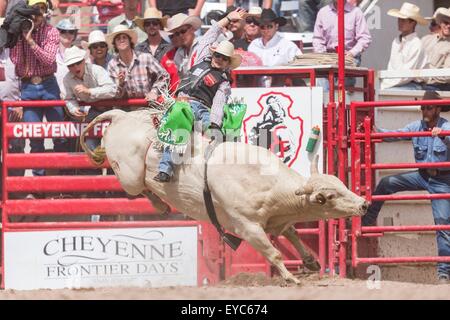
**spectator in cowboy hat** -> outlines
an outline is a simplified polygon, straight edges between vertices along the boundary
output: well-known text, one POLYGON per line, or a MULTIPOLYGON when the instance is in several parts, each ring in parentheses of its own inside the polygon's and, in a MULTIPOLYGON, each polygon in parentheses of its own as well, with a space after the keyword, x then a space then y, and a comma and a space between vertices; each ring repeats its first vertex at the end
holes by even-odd
MULTIPOLYGON (((60 90, 55 75, 57 67, 56 60, 56 55, 59 44, 59 33, 57 29, 48 24, 44 16, 48 9, 46 0, 29 0, 28 5, 38 9, 38 13, 34 18, 30 29, 24 29, 16 45, 11 50, 10 56, 12 61, 15 65, 15 72, 21 79, 21 100, 60 100, 60 90)), ((47 121, 63 121, 64 117, 64 111, 62 107, 53 107, 49 108, 23 108, 23 122, 42 122, 45 114, 47 121)), ((63 152, 67 151, 67 139, 63 138, 53 138, 54 151, 63 152)), ((30 139, 31 153, 41 152, 45 151, 43 139, 30 139)), ((33 175, 41 176, 45 174, 44 169, 32 169, 33 175)))
MULTIPOLYGON (((427 59, 427 68, 437 69, 444 68, 450 68, 450 55, 448 54, 450 51, 450 9, 446 8, 438 8, 434 15, 437 23, 440 27, 439 33, 434 34, 430 34, 422 38, 422 43, 427 59)), ((450 77, 443 76, 441 77, 427 78, 423 79, 426 88, 434 90, 450 90, 450 77)))
POLYGON ((248 47, 252 41, 261 36, 260 23, 260 19, 262 11, 262 8, 258 7, 252 7, 249 11, 247 16, 245 20, 244 32, 243 37, 237 40, 233 43, 236 49, 242 49, 246 51, 248 50, 248 47))
MULTIPOLYGON (((137 32, 123 25, 119 25, 114 28, 113 33, 106 35, 106 40, 109 46, 114 48, 116 54, 111 60, 108 65, 108 72, 118 87, 116 98, 146 98, 148 101, 155 100, 163 93, 167 92, 169 85, 169 75, 165 70, 151 54, 134 51, 134 46, 137 41, 137 32)), ((130 110, 135 108, 126 108, 130 110)))
POLYGON ((57 51, 56 57, 57 67, 57 71, 55 75, 61 92, 61 98, 64 99, 65 95, 65 89, 63 83, 63 78, 69 71, 66 66, 64 62, 64 57, 66 49, 70 48, 74 43, 77 36, 78 31, 78 27, 69 20, 71 19, 61 19, 56 26, 56 27, 59 32, 59 47, 57 51))
POLYGON ((98 65, 102 67, 106 70, 109 62, 112 58, 112 55, 108 51, 108 45, 106 42, 105 34, 99 30, 95 30, 90 32, 87 43, 84 42, 82 45, 84 49, 88 49, 90 54, 91 59, 91 63, 98 65))
MULTIPOLYGON (((411 140, 414 148, 415 161, 418 163, 425 163, 446 162, 450 161, 450 136, 439 136, 442 130, 450 131, 450 123, 445 119, 440 116, 440 112, 446 112, 450 110, 450 106, 428 105, 421 106, 422 116, 422 120, 415 121, 407 125, 401 129, 394 130, 380 129, 375 127, 375 131, 380 132, 411 132, 426 131, 431 132, 431 136, 424 137, 390 138, 383 139, 387 142, 403 140, 411 140)), ((427 190, 430 194, 441 193, 450 193, 450 169, 444 168, 439 168, 421 169, 382 178, 374 191, 373 195, 387 195, 402 191, 423 190, 427 190)), ((434 220, 436 225, 450 225, 450 199, 436 199, 431 201, 434 220)), ((363 216, 362 221, 363 226, 371 226, 376 225, 378 215, 384 202, 374 201, 369 207, 367 213, 363 216)), ((439 256, 450 256, 450 231, 437 231, 437 247, 439 256)), ((450 275, 450 263, 438 263, 437 268, 438 279, 443 283, 449 283, 450 275)), ((427 91, 421 100, 440 100, 442 99, 438 93, 433 91, 427 91)))
MULTIPOLYGON (((427 25, 427 20, 421 16, 419 7, 411 3, 405 2, 400 9, 391 9, 386 13, 390 16, 398 18, 398 28, 400 35, 395 38, 392 43, 390 59, 388 65, 388 70, 395 70, 397 71, 421 69, 425 67, 426 62, 425 53, 420 39, 415 31, 417 24, 423 25, 427 25)), ((420 83, 411 78, 393 78, 391 79, 383 79, 380 85, 381 89, 394 88, 400 87, 403 89, 421 90, 422 87, 420 83)))
MULTIPOLYGON (((102 107, 79 107, 79 101, 90 102, 114 98, 116 94, 117 86, 112 80, 107 71, 101 66, 86 62, 86 51, 74 46, 66 50, 64 62, 70 72, 64 77, 64 85, 67 93, 65 98, 67 110, 71 117, 79 121, 92 121, 96 116, 109 109, 102 107)), ((87 145, 93 149, 99 144, 100 139, 92 139, 87 145)))
MULTIPOLYGON (((213 130, 220 130, 222 123, 224 106, 231 94, 230 77, 230 70, 237 68, 241 62, 241 56, 234 53, 234 47, 232 43, 226 40, 222 41, 216 46, 211 46, 216 42, 224 27, 232 20, 245 18, 246 13, 242 8, 231 12, 225 17, 211 27, 199 41, 193 65, 187 77, 182 80, 178 94, 179 98, 188 101, 193 112, 196 122, 201 122, 201 128, 195 128, 204 131, 209 128, 213 130)), ((173 174, 174 164, 172 160, 172 153, 168 147, 164 150, 159 167, 159 172, 153 179, 159 182, 169 182, 173 174)))
POLYGON ((108 22, 107 31, 108 34, 112 33, 115 27, 119 25, 123 25, 130 29, 135 30, 137 34, 139 42, 145 41, 147 34, 143 31, 135 24, 134 19, 141 14, 138 10, 139 6, 139 0, 123 0, 124 8, 125 12, 122 14, 112 19, 108 22))
POLYGON ((164 40, 161 35, 162 30, 167 24, 168 17, 163 17, 161 12, 154 8, 148 8, 145 13, 143 18, 139 18, 135 19, 136 24, 147 33, 148 39, 136 46, 136 51, 152 54, 168 73, 170 77, 170 92, 172 93, 176 91, 179 81, 178 69, 173 59, 176 51, 170 52, 173 48, 172 44, 169 43, 164 40))
MULTIPOLYGON (((232 37, 227 39, 228 40, 233 44, 244 36, 244 32, 245 20, 242 18, 238 19, 231 20, 226 29, 232 34, 232 37)), ((237 9, 236 8, 235 6, 229 6, 226 11, 221 17, 221 19, 225 18, 229 13, 237 9)))
POLYGON ((201 21, 199 17, 195 16, 188 16, 182 13, 179 13, 168 19, 165 31, 169 32, 169 37, 173 43, 179 45, 174 58, 175 63, 178 67, 179 76, 181 80, 185 77, 192 66, 193 58, 193 54, 198 43, 198 39, 196 38, 195 31, 201 27, 201 21))

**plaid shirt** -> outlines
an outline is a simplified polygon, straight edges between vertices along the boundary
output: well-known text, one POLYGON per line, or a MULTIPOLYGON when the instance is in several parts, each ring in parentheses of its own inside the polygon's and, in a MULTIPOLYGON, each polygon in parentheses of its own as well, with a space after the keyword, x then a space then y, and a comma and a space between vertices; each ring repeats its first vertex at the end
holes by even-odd
POLYGON ((167 91, 169 87, 169 76, 166 71, 151 54, 145 53, 140 53, 133 51, 133 59, 129 67, 120 58, 117 53, 108 64, 108 71, 111 77, 118 87, 116 98, 145 98, 146 94, 152 91, 158 94, 162 91, 167 91), (118 82, 118 74, 123 71, 126 75, 125 80, 125 84, 121 87, 118 82))
POLYGON ((11 50, 10 57, 16 68, 16 75, 20 77, 43 76, 53 75, 57 71, 56 55, 59 44, 59 33, 57 29, 50 25, 44 22, 43 25, 32 32, 32 37, 36 44, 33 50, 24 38, 21 37, 16 44, 11 50))

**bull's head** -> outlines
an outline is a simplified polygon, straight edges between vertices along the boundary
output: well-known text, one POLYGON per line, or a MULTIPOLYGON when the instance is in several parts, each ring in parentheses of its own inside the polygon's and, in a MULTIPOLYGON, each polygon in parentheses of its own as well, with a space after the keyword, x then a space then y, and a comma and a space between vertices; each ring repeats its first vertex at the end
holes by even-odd
POLYGON ((294 193, 298 196, 304 196, 306 200, 314 211, 323 218, 340 218, 355 215, 360 216, 365 214, 368 208, 368 202, 364 199, 352 192, 345 186, 343 182, 333 175, 319 174, 317 166, 318 160, 318 156, 316 156, 311 164, 311 176, 304 187, 299 189, 294 193))

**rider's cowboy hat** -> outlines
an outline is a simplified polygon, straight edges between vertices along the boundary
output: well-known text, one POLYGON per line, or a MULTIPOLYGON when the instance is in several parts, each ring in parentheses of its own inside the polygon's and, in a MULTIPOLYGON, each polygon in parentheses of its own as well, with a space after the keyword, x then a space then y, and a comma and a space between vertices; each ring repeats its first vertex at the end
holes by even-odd
POLYGON ((115 37, 120 34, 126 34, 131 38, 131 42, 135 45, 137 44, 138 36, 136 31, 132 29, 129 29, 127 26, 119 24, 113 29, 112 33, 111 33, 106 36, 106 41, 110 47, 113 47, 113 42, 115 37))
POLYGON ((406 2, 404 3, 403 3, 400 9, 391 9, 386 13, 390 16, 391 16, 403 19, 411 19, 422 25, 426 25, 429 23, 428 22, 425 18, 420 15, 420 8, 417 6, 413 4, 406 2))
POLYGON ((228 57, 230 57, 230 64, 229 69, 233 69, 237 68, 241 64, 242 58, 239 54, 235 54, 234 51, 234 46, 230 41, 226 40, 220 42, 218 46, 214 48, 209 48, 212 53, 216 52, 228 57))
POLYGON ((190 25, 192 26, 194 30, 196 30, 200 28, 202 23, 200 18, 195 16, 189 16, 185 14, 181 13, 178 13, 167 20, 167 26, 164 30, 170 33, 174 31, 176 29, 184 25, 190 25))
POLYGON ((157 19, 160 21, 163 28, 166 27, 168 18, 170 17, 166 16, 163 16, 161 11, 160 11, 155 8, 147 8, 145 11, 143 18, 135 18, 134 21, 137 26, 142 30, 145 32, 144 24, 145 20, 153 19, 157 19))

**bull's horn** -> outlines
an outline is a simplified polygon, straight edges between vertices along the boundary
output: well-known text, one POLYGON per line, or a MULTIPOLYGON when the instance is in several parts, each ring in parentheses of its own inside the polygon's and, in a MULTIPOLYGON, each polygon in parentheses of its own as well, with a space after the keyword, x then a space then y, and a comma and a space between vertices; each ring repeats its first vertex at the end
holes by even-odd
POLYGON ((295 191, 295 195, 299 196, 307 194, 311 194, 313 191, 312 187, 311 187, 307 185, 306 185, 302 187, 301 187, 295 191))
POLYGON ((319 156, 317 155, 315 155, 311 163, 310 170, 311 175, 316 174, 320 173, 318 171, 318 164, 319 156))

